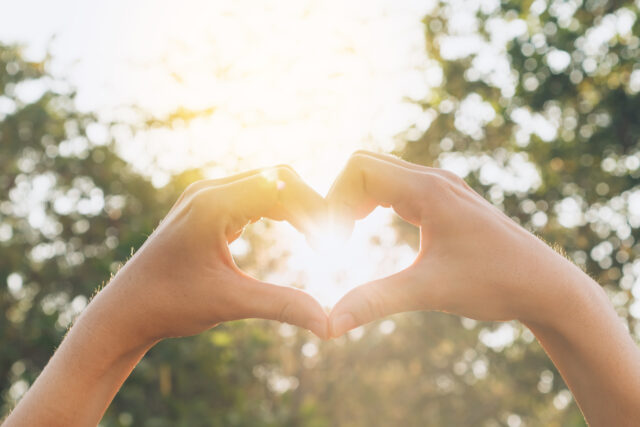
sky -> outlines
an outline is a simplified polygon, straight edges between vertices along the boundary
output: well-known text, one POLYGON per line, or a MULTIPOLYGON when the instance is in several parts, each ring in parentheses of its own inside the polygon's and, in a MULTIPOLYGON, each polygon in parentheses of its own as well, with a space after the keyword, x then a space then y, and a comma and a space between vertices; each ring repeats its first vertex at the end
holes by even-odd
MULTIPOLYGON (((178 109, 214 111, 187 124, 178 123, 171 129, 158 129, 118 137, 119 153, 159 186, 167 182, 171 174, 192 167, 204 167, 210 177, 221 176, 243 170, 285 163, 292 165, 314 188, 324 195, 350 154, 358 149, 390 152, 407 139, 396 137, 408 130, 408 138, 417 138, 432 119, 414 102, 425 98, 430 88, 441 83, 441 72, 430 67, 426 52, 422 19, 433 4, 417 0, 285 0, 187 1, 149 0, 129 1, 23 0, 3 5, 0 20, 0 41, 23 43, 27 58, 40 60, 48 50, 51 56, 50 72, 68 81, 78 90, 77 105, 82 110, 97 112, 104 120, 129 120, 131 105, 160 118, 178 109)), ((287 268, 261 277, 278 283, 304 286, 328 306, 354 285, 394 272, 411 263, 416 253, 406 244, 396 241, 389 211, 380 209, 358 225, 350 241, 320 256, 308 246, 305 239, 287 225, 277 224, 272 230, 278 237, 271 253, 289 254, 287 268)), ((241 238, 232 248, 236 256, 246 251, 246 243, 241 238)))
MULTIPOLYGON (((242 0, 231 2, 195 0, 181 2, 159 1, 27 1, 13 2, 0 17, 0 40, 27 43, 27 54, 40 57, 48 45, 53 57, 52 72, 69 79, 79 90, 78 105, 83 109, 97 111, 109 118, 122 113, 122 106, 136 105, 160 117, 178 108, 215 110, 215 115, 194 121, 188 128, 167 132, 159 130, 140 135, 138 142, 124 141, 123 154, 145 171, 152 167, 173 172, 192 166, 213 165, 218 169, 212 173, 224 174, 240 169, 289 162, 318 189, 324 192, 350 153, 360 148, 389 151, 398 143, 394 137, 418 122, 424 128, 428 119, 413 101, 425 98, 429 86, 440 83, 439 72, 428 73, 422 18, 430 6, 422 0, 378 1, 293 0, 277 1, 242 0)), ((156 171, 155 182, 161 183, 168 177, 156 171)))

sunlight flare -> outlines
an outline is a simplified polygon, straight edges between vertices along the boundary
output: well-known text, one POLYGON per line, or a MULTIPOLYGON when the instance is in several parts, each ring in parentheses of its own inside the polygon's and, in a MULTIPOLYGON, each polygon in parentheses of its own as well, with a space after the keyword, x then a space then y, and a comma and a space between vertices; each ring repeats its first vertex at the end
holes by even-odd
POLYGON ((281 254, 286 260, 282 268, 271 272, 263 279, 271 282, 300 287, 306 290, 319 300, 323 306, 330 308, 345 294, 358 285, 392 274, 412 264, 417 252, 407 244, 398 240, 396 232, 391 223, 394 215, 391 210, 379 208, 362 221, 357 222, 351 236, 346 240, 329 227, 324 228, 312 245, 306 237, 286 223, 270 223, 274 236, 278 236, 270 249, 273 254, 281 254))

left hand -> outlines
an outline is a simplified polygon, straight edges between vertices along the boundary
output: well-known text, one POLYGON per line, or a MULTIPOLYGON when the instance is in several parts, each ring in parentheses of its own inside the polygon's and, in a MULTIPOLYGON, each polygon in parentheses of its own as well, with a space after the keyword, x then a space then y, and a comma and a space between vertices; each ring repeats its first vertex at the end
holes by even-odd
POLYGON ((236 266, 227 245, 238 237, 246 225, 265 217, 277 220, 287 220, 302 232, 309 234, 314 225, 326 211, 325 200, 302 181, 290 167, 279 167, 253 171, 222 179, 201 181, 193 184, 185 191, 152 235, 95 300, 110 300, 110 309, 104 311, 107 318, 125 317, 127 327, 138 340, 152 342, 163 338, 196 334, 224 321, 248 318, 272 319, 293 324, 310 330, 323 339, 328 337, 327 315, 315 299, 299 289, 265 283, 248 276, 236 266))

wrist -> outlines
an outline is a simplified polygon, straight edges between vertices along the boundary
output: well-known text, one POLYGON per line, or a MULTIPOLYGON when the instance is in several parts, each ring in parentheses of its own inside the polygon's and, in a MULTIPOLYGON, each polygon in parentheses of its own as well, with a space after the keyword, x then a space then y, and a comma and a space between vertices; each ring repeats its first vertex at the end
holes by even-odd
POLYGON ((119 388, 139 361, 153 344, 139 340, 129 334, 118 313, 113 313, 110 319, 104 317, 104 311, 110 307, 101 296, 102 291, 77 319, 45 368, 27 394, 13 412, 8 420, 20 425, 36 425, 67 426, 96 425, 119 388))
POLYGON ((81 348, 86 357, 84 359, 87 363, 86 368, 92 370, 96 376, 109 376, 111 373, 133 368, 144 355, 157 341, 150 340, 141 338, 125 317, 115 309, 107 307, 98 295, 76 321, 64 341, 71 341, 76 349, 81 348))
POLYGON ((519 319, 527 326, 534 325, 555 331, 565 336, 572 333, 575 325, 584 325, 592 315, 593 310, 599 310, 610 305, 607 297, 600 285, 578 267, 554 251, 554 260, 549 262, 543 274, 538 274, 539 280, 532 284, 536 290, 536 297, 528 300, 527 309, 519 319))
POLYGON ((104 344, 114 356, 125 356, 131 354, 144 353, 159 341, 145 327, 148 322, 144 315, 144 303, 139 301, 133 286, 128 286, 126 276, 119 274, 95 296, 85 310, 78 318, 74 324, 74 329, 83 330, 86 335, 104 344))

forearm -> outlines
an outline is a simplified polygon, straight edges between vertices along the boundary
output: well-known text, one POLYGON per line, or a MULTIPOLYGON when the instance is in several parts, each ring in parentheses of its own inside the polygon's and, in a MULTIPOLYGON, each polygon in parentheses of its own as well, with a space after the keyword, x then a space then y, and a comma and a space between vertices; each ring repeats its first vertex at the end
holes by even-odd
POLYGON ((117 292, 108 292, 110 284, 92 302, 74 324, 58 349, 34 384, 5 422, 5 427, 42 425, 53 426, 80 426, 97 425, 107 407, 124 381, 152 344, 136 341, 131 334, 131 328, 127 326, 127 310, 113 305, 117 292))
POLYGON ((620 426, 636 425, 640 417, 640 351, 625 328, 603 290, 593 280, 573 266, 569 266, 563 276, 557 278, 559 285, 565 289, 564 298, 555 301, 553 307, 541 308, 539 321, 524 321, 538 339, 555 364, 571 390, 590 425, 597 426, 615 425, 620 426))

